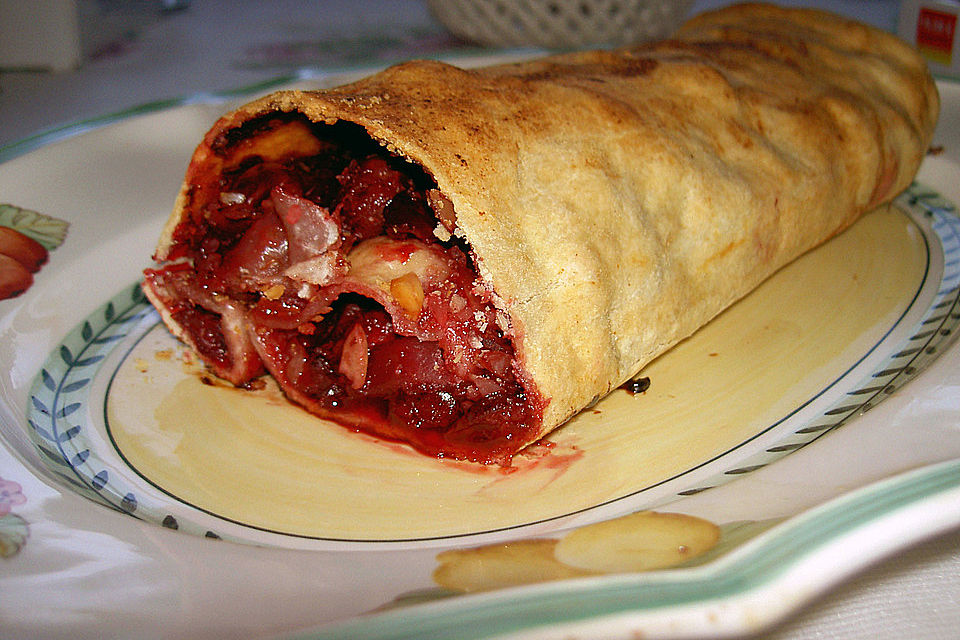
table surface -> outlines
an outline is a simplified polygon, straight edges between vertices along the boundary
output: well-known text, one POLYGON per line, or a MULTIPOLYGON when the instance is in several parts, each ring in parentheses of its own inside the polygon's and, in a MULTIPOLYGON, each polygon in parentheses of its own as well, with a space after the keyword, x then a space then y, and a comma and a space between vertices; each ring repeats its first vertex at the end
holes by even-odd
MULTIPOLYGON (((213 92, 232 91, 285 76, 455 52, 467 53, 473 49, 448 35, 432 17, 423 2, 416 0, 331 0, 321 3, 287 1, 230 3, 230 10, 211 0, 193 0, 177 11, 136 15, 115 38, 74 71, 55 73, 31 72, 0 72, 0 149, 26 150, 53 138, 60 129, 140 105, 213 92)), ((941 637, 960 628, 960 534, 960 530, 933 539, 884 561, 844 583, 790 619, 766 637, 782 639, 813 638, 941 637)), ((891 30, 895 29, 899 3, 891 0, 825 0, 788 3, 822 6, 891 30)), ((720 0, 696 0, 693 11, 726 3, 720 0)))

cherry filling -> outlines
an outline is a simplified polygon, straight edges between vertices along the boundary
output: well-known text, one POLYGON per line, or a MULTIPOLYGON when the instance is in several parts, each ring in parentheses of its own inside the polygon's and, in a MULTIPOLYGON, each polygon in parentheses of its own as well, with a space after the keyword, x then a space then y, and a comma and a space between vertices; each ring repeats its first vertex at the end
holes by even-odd
POLYGON ((424 453, 488 463, 505 461, 536 435, 545 403, 531 386, 523 382, 510 338, 507 316, 495 308, 491 295, 478 277, 467 246, 452 237, 452 209, 423 170, 385 153, 355 125, 314 125, 297 115, 259 119, 207 141, 221 169, 191 168, 187 214, 173 231, 173 242, 160 267, 146 271, 145 290, 173 330, 191 346, 216 374, 242 386, 267 370, 290 398, 319 416, 383 438, 407 442, 424 453))

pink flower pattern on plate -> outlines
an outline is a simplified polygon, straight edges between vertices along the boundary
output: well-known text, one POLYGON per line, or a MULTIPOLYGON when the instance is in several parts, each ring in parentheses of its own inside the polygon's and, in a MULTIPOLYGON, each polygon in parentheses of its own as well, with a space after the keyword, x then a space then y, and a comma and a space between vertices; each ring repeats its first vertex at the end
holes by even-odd
POLYGON ((5 516, 11 512, 12 507, 26 503, 26 497, 23 495, 21 486, 17 483, 12 481, 5 480, 0 476, 0 517, 5 516))

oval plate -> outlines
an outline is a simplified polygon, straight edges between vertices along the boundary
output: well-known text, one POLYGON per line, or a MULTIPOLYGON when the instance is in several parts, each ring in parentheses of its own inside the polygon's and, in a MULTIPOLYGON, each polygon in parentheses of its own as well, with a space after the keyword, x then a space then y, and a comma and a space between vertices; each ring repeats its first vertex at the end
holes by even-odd
POLYGON ((614 516, 701 491, 767 465, 875 406, 924 369, 955 337, 960 261, 960 224, 954 207, 931 189, 915 183, 891 209, 872 213, 848 232, 791 265, 701 331, 641 372, 652 380, 651 389, 635 397, 620 389, 504 468, 426 458, 402 446, 365 437, 317 419, 288 403, 272 383, 257 391, 239 390, 216 380, 170 336, 136 284, 132 284, 77 325, 47 358, 32 387, 27 417, 33 441, 50 470, 83 495, 156 524, 243 542, 324 549, 336 542, 410 543, 498 534, 514 538, 614 516))

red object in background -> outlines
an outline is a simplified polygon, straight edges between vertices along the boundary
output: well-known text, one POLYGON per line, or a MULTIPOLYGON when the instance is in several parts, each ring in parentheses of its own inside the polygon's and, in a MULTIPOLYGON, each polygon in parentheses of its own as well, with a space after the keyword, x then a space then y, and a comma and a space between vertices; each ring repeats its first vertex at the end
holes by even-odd
POLYGON ((916 38, 917 46, 926 54, 941 63, 947 65, 951 63, 953 44, 957 19, 957 15, 921 6, 917 23, 916 38))

